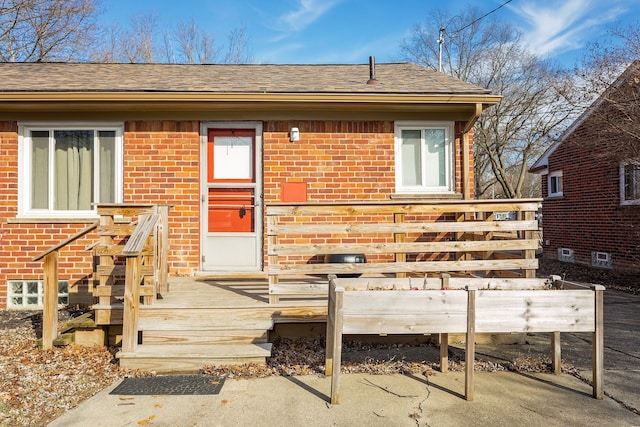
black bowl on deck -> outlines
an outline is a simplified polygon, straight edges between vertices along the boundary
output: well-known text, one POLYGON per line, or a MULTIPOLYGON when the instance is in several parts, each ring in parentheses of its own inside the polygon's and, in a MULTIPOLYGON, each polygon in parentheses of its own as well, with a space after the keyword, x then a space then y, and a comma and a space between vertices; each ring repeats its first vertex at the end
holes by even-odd
MULTIPOLYGON (((364 254, 326 254, 324 261, 326 263, 352 263, 350 264, 359 263, 366 263, 366 258, 364 254)), ((336 274, 337 277, 344 278, 355 277, 359 277, 362 275, 359 273, 355 273, 351 274, 336 274)))

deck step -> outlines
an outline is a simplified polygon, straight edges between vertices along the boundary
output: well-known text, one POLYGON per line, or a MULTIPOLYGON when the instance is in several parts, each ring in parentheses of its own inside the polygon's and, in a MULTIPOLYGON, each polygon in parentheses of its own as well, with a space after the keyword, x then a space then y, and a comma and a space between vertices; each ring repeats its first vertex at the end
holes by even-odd
POLYGON ((215 330, 221 331, 228 330, 249 329, 253 330, 262 329, 271 329, 273 325, 272 313, 266 311, 246 309, 223 309, 207 308, 197 309, 152 308, 140 310, 139 330, 152 330, 157 329, 178 331, 191 330, 198 331, 215 330))
POLYGON ((127 369, 141 369, 165 373, 170 372, 195 372, 208 365, 235 365, 249 363, 265 363, 266 358, 271 355, 272 343, 257 343, 255 344, 214 344, 210 345, 202 344, 191 344, 177 345, 169 344, 139 345, 134 352, 118 352, 116 356, 120 359, 120 367, 127 369))
POLYGON ((266 329, 226 330, 162 330, 158 329, 148 330, 143 330, 142 341, 144 345, 150 344, 154 345, 161 344, 195 344, 199 345, 212 344, 229 344, 252 343, 266 343, 268 339, 268 333, 266 329))

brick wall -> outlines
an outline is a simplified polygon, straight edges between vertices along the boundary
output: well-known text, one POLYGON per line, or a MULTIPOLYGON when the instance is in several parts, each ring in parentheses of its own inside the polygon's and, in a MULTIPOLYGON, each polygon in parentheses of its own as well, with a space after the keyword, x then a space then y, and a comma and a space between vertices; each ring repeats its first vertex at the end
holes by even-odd
MULTIPOLYGON (((264 190, 265 202, 273 202, 280 201, 282 182, 307 182, 308 201, 361 200, 386 200, 395 190, 394 121, 273 121, 264 123, 264 190), (288 132, 293 127, 299 128, 301 136, 300 142, 290 142, 288 132)), ((456 192, 462 192, 462 151, 460 133, 456 133, 455 162, 456 192)), ((469 174, 469 186, 473 189, 473 164, 471 164, 469 174)), ((473 150, 470 146, 469 156, 471 163, 473 158, 473 150)), ((458 125, 455 131, 460 132, 462 126, 458 125)))
MULTIPOLYGON (((186 275, 197 269, 199 248, 199 121, 163 121, 159 122, 130 122, 125 124, 124 143, 124 203, 148 203, 173 205, 169 217, 171 233, 169 258, 171 275, 186 275)), ((31 262, 31 258, 84 228, 88 222, 79 223, 16 221, 17 209, 18 139, 16 122, 0 122, 0 189, 3 199, 0 209, 0 309, 7 306, 7 280, 38 280, 43 278, 42 261, 31 262)), ((97 233, 91 233, 59 251, 59 279, 70 281, 71 302, 89 305, 92 301, 86 286, 92 273, 92 257, 86 248, 97 239, 97 233)))
POLYGON ((266 202, 280 201, 282 182, 307 182, 307 193, 309 201, 326 201, 359 199, 374 200, 387 199, 389 194, 393 192, 395 183, 394 168, 394 131, 392 122, 351 122, 298 121, 294 122, 266 122, 264 129, 264 194, 266 202), (288 131, 294 126, 300 128, 301 140, 293 143, 289 141, 288 131))
MULTIPOLYGON (((268 203, 281 201, 282 184, 286 182, 306 182, 308 189, 308 201, 358 200, 387 200, 395 188, 394 147, 394 123, 390 121, 270 121, 263 124, 264 201, 268 203), (288 131, 294 126, 300 128, 301 140, 294 143, 289 141, 288 131)), ((170 212, 170 242, 169 263, 171 275, 187 275, 198 270, 199 262, 200 222, 199 216, 200 154, 200 123, 196 121, 134 121, 125 123, 124 138, 124 203, 172 204, 170 212)), ((0 307, 7 307, 7 279, 28 280, 43 279, 42 262, 31 262, 31 258, 84 228, 88 222, 51 222, 17 221, 18 136, 16 122, 0 122, 0 189, 3 200, 0 210, 0 307)), ((97 239, 96 233, 90 233, 62 250, 60 254, 60 279, 69 281, 74 303, 92 303, 86 286, 92 271, 92 259, 86 248, 97 239)), ((462 159, 459 133, 456 137, 456 190, 461 193, 462 159)), ((472 164, 469 185, 473 188, 472 164)), ((469 157, 473 160, 473 150, 470 146, 469 157)))
MULTIPOLYGON (((365 201, 388 200, 395 191, 394 121, 278 121, 264 123, 264 198, 266 203, 281 201, 283 182, 302 182, 307 184, 307 200, 313 202, 323 202, 361 200, 365 201), (300 130, 300 141, 290 143, 288 131, 294 126, 300 130)), ((358 243, 367 244, 392 242, 392 235, 352 235, 348 241, 337 236, 292 236, 298 244, 323 244, 358 243)), ((461 123, 456 126, 455 165, 456 192, 462 193, 462 164, 461 123)), ((377 221, 390 222, 393 218, 373 216, 367 218, 342 216, 336 219, 324 217, 295 218, 299 221, 336 221, 342 223, 360 221, 373 222, 377 221)), ((289 262, 322 262, 321 259, 310 260, 288 256, 289 262)), ((473 164, 469 172, 469 185, 473 190, 473 164)), ((469 159, 473 160, 473 150, 470 146, 469 159)), ((374 259, 379 263, 383 259, 374 259)))
POLYGON ((170 275, 189 275, 198 268, 199 244, 199 201, 200 125, 198 121, 137 121, 125 123, 124 190, 124 203, 133 203, 172 204, 169 214, 170 240, 169 263, 170 275))
POLYGON ((543 204, 543 218, 544 240, 551 244, 544 246, 544 256, 553 259, 557 258, 557 248, 573 249, 576 263, 591 265, 591 251, 605 252, 613 254, 613 267, 625 270, 631 269, 640 270, 640 250, 637 243, 640 238, 640 206, 621 206, 619 192, 619 155, 620 145, 615 141, 610 140, 604 141, 596 137, 598 130, 597 124, 587 120, 572 133, 549 157, 549 172, 563 171, 563 197, 548 198, 547 175, 542 178, 543 204))

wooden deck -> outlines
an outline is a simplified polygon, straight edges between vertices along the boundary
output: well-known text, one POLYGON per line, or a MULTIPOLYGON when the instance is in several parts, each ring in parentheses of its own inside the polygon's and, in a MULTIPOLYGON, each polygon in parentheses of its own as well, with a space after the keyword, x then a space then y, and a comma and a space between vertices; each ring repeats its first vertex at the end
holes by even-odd
MULTIPOLYGON (((279 203, 266 206, 267 223, 265 276, 168 278, 169 205, 98 205, 100 221, 96 226, 100 240, 91 253, 101 261, 95 267, 93 294, 98 303, 94 305, 96 325, 122 330, 122 350, 118 354, 122 367, 161 371, 194 371, 211 364, 262 362, 270 355, 269 331, 278 323, 327 322, 328 273, 400 278, 428 276, 446 290, 445 275, 523 280, 535 277, 538 222, 534 219, 540 200, 483 201, 391 200, 392 201, 286 204, 279 203), (326 263, 326 254, 366 254, 366 263, 326 263), (514 212, 515 220, 499 220, 500 212, 514 212)), ((57 283, 55 263, 45 261, 45 287, 55 291, 57 283)), ((56 292, 49 291, 45 312, 56 312, 56 292)), ((47 259, 57 256, 57 250, 77 237, 73 236, 46 252, 47 259)), ((53 317, 45 315, 45 331, 57 323, 53 317)))
MULTIPOLYGON (((196 371, 206 365, 240 364, 253 362, 264 363, 271 353, 271 346, 268 335, 276 323, 293 323, 326 322, 327 305, 326 298, 304 299, 283 299, 277 304, 269 304, 269 290, 267 280, 254 279, 234 280, 201 277, 173 278, 169 280, 170 292, 158 299, 151 305, 140 305, 138 343, 135 352, 118 352, 122 368, 153 370, 160 372, 196 371)), ((327 286, 327 279, 306 279, 310 285, 327 286)))

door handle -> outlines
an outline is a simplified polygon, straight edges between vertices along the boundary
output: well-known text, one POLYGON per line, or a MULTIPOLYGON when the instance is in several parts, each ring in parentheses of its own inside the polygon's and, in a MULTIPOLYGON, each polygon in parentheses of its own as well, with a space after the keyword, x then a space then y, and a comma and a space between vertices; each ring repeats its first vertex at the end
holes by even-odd
POLYGON ((239 214, 240 218, 243 218, 246 214, 247 212, 245 207, 244 204, 241 208, 240 206, 239 214))

